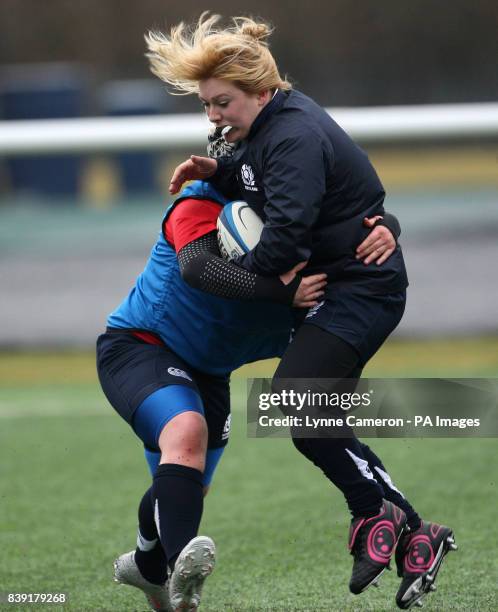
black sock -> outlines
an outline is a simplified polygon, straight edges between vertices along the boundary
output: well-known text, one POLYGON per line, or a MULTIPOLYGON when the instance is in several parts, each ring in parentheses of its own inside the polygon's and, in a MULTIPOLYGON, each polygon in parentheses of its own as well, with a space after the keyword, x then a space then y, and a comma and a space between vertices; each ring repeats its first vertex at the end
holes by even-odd
POLYGON ((135 553, 135 560, 142 576, 150 582, 156 584, 164 584, 167 577, 167 566, 166 557, 161 544, 155 524, 151 491, 153 491, 151 486, 145 493, 140 503, 138 512, 139 526, 139 530, 137 540, 137 547, 135 553))
POLYGON ((421 524, 421 519, 415 510, 401 492, 396 489, 387 471, 378 456, 366 445, 360 442, 363 455, 368 462, 369 466, 375 477, 379 482, 384 490, 384 497, 404 511, 407 517, 407 523, 411 530, 417 530, 421 524))
POLYGON ((168 560, 168 564, 172 570, 179 554, 189 541, 197 535, 203 509, 203 475, 199 470, 181 465, 173 464, 160 464, 155 474, 152 487, 152 495, 155 520, 162 546, 168 560))

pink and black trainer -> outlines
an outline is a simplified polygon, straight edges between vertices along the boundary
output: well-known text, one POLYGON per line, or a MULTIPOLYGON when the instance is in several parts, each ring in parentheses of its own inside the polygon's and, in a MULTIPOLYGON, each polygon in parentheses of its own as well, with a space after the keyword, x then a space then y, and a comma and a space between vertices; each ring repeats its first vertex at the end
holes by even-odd
POLYGON ((391 557, 406 525, 406 515, 402 510, 387 500, 383 500, 379 514, 373 517, 364 518, 360 517, 352 520, 349 536, 349 548, 354 558, 352 574, 349 586, 352 593, 359 594, 373 584, 377 586, 377 582, 380 576, 389 566, 391 557))
POLYGON ((457 550, 453 533, 451 529, 439 524, 422 521, 421 525, 417 530, 405 533, 401 539, 396 552, 396 561, 398 576, 402 578, 401 584, 396 596, 396 604, 402 609, 408 609, 415 605, 421 606, 423 597, 428 593, 436 590, 434 582, 446 554, 452 550, 457 550))

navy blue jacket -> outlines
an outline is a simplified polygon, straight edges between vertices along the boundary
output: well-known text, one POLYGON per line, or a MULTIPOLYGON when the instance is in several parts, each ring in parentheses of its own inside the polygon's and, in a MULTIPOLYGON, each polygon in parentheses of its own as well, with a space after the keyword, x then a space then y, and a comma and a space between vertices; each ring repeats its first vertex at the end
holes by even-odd
POLYGON ((218 159, 218 169, 211 182, 229 198, 245 200, 266 223, 260 241, 252 251, 238 260, 240 265, 261 275, 274 276, 287 271, 301 261, 310 260, 306 274, 322 271, 328 272, 330 287, 345 286, 358 293, 390 293, 405 289, 408 283, 400 246, 383 266, 366 265, 355 259, 355 249, 369 232, 361 223, 365 216, 383 215, 384 189, 368 157, 320 106, 300 92, 293 90, 289 92, 279 91, 254 121, 247 139, 238 144, 233 157, 218 159))

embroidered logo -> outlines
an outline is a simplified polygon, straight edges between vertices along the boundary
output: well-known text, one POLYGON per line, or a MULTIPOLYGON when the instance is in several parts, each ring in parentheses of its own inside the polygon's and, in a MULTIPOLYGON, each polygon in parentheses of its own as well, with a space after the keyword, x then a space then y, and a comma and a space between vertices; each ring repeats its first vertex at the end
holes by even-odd
POLYGON ((171 375, 179 377, 182 377, 190 381, 192 381, 191 377, 183 370, 177 368, 171 367, 169 367, 167 371, 171 375))
POLYGON ((255 185, 254 173, 250 165, 244 163, 241 168, 241 175, 244 186, 246 190, 254 191, 258 191, 258 189, 255 185))
POLYGON ((310 308, 305 318, 307 319, 312 317, 315 316, 318 311, 323 305, 325 302, 326 301, 322 301, 315 305, 314 307, 310 308))
POLYGON ((227 440, 230 434, 231 426, 231 414, 229 414, 226 420, 223 430, 222 436, 222 440, 227 440))

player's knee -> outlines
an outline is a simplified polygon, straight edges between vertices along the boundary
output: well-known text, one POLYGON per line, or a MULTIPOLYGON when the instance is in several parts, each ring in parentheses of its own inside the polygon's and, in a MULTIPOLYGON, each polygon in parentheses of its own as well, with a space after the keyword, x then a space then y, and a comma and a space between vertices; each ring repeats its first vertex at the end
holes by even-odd
POLYGON ((198 469, 204 472, 208 434, 207 425, 203 415, 192 411, 187 411, 176 416, 165 426, 159 438, 159 446, 161 450, 161 462, 175 463, 198 469))
POLYGON ((166 429, 171 425, 171 434, 169 442, 173 445, 179 448, 183 448, 185 451, 190 450, 193 452, 201 452, 205 454, 207 445, 208 433, 207 425, 204 416, 196 412, 190 411, 178 415, 164 428, 166 429))

